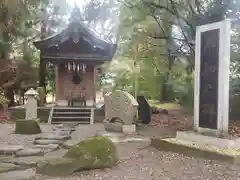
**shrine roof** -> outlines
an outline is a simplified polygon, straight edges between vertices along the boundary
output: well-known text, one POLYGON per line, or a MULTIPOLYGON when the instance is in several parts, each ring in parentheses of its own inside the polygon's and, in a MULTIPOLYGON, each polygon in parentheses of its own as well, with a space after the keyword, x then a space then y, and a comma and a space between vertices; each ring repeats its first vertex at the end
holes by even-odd
MULTIPOLYGON (((77 47, 82 48, 78 46, 82 39, 83 40, 89 44, 94 49, 99 49, 104 52, 104 55, 109 57, 112 58, 116 51, 117 45, 111 42, 101 39, 96 33, 91 30, 83 20, 79 8, 75 7, 70 18, 68 27, 59 33, 53 35, 44 39, 37 41, 34 42, 35 47, 41 51, 47 53, 52 48, 59 47, 65 43, 67 41, 71 39, 73 43, 73 46, 77 47)), ((67 53, 69 52, 64 52, 67 53)))
POLYGON ((95 46, 101 49, 112 51, 114 51, 115 52, 117 45, 115 44, 102 39, 95 34, 90 28, 88 28, 86 24, 82 22, 71 22, 66 29, 65 29, 61 32, 53 35, 44 39, 37 41, 34 42, 35 47, 40 50, 42 50, 47 49, 51 47, 58 46, 65 42, 71 38, 78 36, 77 38, 83 38, 87 40, 93 46, 95 46))

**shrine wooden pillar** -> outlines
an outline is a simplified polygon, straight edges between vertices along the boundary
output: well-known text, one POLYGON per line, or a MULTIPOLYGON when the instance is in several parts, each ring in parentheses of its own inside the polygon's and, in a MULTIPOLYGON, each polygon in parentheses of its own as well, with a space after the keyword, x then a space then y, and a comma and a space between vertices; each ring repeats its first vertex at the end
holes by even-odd
POLYGON ((59 82, 59 64, 56 64, 55 67, 55 77, 56 75, 55 80, 55 86, 56 90, 55 95, 56 93, 55 97, 55 101, 59 100, 59 87, 60 89, 59 82))

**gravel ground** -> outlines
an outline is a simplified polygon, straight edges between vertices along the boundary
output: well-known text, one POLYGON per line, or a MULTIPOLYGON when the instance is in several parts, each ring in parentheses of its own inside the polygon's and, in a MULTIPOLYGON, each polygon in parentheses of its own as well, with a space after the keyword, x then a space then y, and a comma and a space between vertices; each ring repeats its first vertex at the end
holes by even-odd
MULTIPOLYGON (((18 145, 32 146, 34 139, 37 136, 35 135, 18 135, 13 133, 15 128, 14 124, 0 124, 0 144, 18 145)), ((53 125, 43 124, 41 126, 43 133, 47 133, 52 131, 52 129, 53 125)))
MULTIPOLYGON (((87 171, 85 172, 77 173, 70 177, 56 178, 48 177, 40 175, 36 175, 38 180, 240 180, 240 166, 230 165, 224 162, 212 161, 187 157, 180 154, 161 152, 147 145, 149 144, 143 143, 135 143, 117 144, 120 160, 120 162, 118 166, 111 169, 87 171)), ((0 124, 0 144, 15 144, 31 145, 35 136, 25 136, 12 134, 13 129, 14 129, 12 125, 8 125, 0 124)), ((94 125, 82 125, 78 127, 76 132, 73 133, 73 139, 81 139, 95 134, 99 130, 103 128, 101 124, 96 124, 94 125)), ((53 125, 40 125, 45 132, 51 132, 53 125)), ((148 136, 154 136, 154 132, 147 128, 148 136)), ((156 135, 159 136, 161 131, 156 129, 156 135)), ((162 131, 164 136, 168 133, 166 131, 162 131)))
POLYGON ((111 169, 101 170, 96 170, 87 172, 77 173, 73 176, 65 178, 53 178, 41 176, 37 176, 39 180, 236 180, 240 179, 240 167, 216 161, 210 161, 199 159, 192 158, 173 153, 160 152, 153 148, 140 148, 144 146, 137 144, 133 143, 135 144, 118 145, 119 154, 121 158, 119 166, 111 169))

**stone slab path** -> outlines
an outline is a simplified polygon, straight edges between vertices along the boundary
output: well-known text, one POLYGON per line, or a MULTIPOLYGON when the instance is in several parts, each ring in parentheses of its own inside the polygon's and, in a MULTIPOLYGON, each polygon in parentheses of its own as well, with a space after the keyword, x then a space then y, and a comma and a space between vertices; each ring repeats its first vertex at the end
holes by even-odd
POLYGON ((0 174, 1 176, 1 180, 36 180, 36 176, 34 171, 33 169, 29 169, 27 170, 20 170, 8 172, 2 173, 0 174))
POLYGON ((34 172, 34 168, 35 168, 37 164, 43 161, 62 157, 67 151, 69 149, 80 141, 94 135, 103 135, 108 137, 116 143, 124 143, 128 142, 141 141, 140 139, 135 138, 128 138, 112 133, 107 133, 103 130, 101 126, 96 125, 81 125, 66 124, 62 125, 54 125, 50 131, 44 131, 42 134, 36 135, 32 138, 32 143, 21 144, 11 145, 13 144, 8 145, 0 144, 0 155, 2 154, 2 157, 0 156, 0 174, 1 180, 31 180, 37 177, 34 172), (94 129, 90 127, 95 126, 94 129))
MULTIPOLYGON (((240 179, 240 166, 232 165, 218 161, 212 161, 184 156, 180 154, 162 152, 148 146, 150 144, 146 141, 142 141, 123 143, 116 143, 120 159, 118 166, 108 169, 88 171, 76 173, 71 176, 60 178, 56 178, 35 174, 34 165, 30 166, 18 166, 12 163, 3 163, 7 159, 17 159, 20 161, 25 162, 31 159, 32 162, 45 158, 54 158, 61 157, 67 150, 56 144, 44 145, 35 145, 33 142, 37 136, 16 135, 12 133, 13 129, 10 125, 0 124, 0 148, 4 145, 20 145, 24 147, 23 149, 30 148, 39 148, 44 150, 44 156, 14 157, 16 153, 7 155, 0 155, 0 165, 2 162, 2 173, 0 173, 0 180, 79 180, 194 180, 236 180, 240 179), (11 170, 4 170, 7 168, 11 170)), ((71 140, 64 141, 64 144, 69 144, 74 143, 103 131, 103 124, 95 124, 93 125, 80 125, 76 127, 76 131, 71 133, 71 140)), ((155 136, 159 137, 168 136, 166 129, 160 129, 149 127, 147 132, 144 129, 144 134, 150 137, 155 136), (158 132, 155 135, 154 131, 158 132)), ((61 131, 53 131, 53 125, 41 124, 43 134, 55 134, 61 131)))
POLYGON ((68 151, 60 147, 67 140, 71 139, 71 133, 76 130, 76 126, 70 125, 58 125, 53 127, 52 131, 47 133, 46 132, 35 136, 31 146, 29 143, 27 146, 21 145, 8 145, 0 144, 0 159, 0 180, 35 180, 36 178, 35 170, 31 168, 34 168, 40 162, 61 157, 68 151))

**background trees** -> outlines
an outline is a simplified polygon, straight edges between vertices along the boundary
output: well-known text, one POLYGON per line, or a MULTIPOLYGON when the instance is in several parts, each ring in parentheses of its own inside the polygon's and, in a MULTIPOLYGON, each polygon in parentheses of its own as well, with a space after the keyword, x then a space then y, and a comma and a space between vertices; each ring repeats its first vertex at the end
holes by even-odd
MULTIPOLYGON (((118 44, 118 49, 113 62, 103 66, 103 72, 101 84, 102 87, 120 88, 128 91, 135 95, 141 94, 162 101, 177 101, 182 104, 192 106, 193 98, 193 83, 195 46, 194 42, 195 36, 196 26, 208 23, 219 21, 225 18, 231 18, 233 23, 232 28, 232 34, 231 79, 231 95, 238 95, 240 90, 240 81, 239 76, 240 66, 239 45, 240 41, 239 36, 240 24, 239 19, 240 15, 239 11, 240 5, 239 1, 217 0, 163 0, 159 1, 137 0, 89 0, 89 2, 84 4, 81 8, 82 16, 86 22, 100 36, 104 39, 118 44)), ((1 89, 13 104, 13 94, 17 92, 21 94, 27 88, 38 85, 43 86, 47 85, 47 90, 54 93, 54 75, 52 66, 48 64, 49 72, 44 69, 44 62, 40 61, 38 52, 32 47, 32 41, 37 38, 46 37, 62 30, 67 24, 68 15, 71 11, 68 6, 65 0, 58 1, 38 0, 30 0, 26 1, 3 1, 0 10, 1 17, 0 22, 0 85, 1 89), (40 73, 35 73, 38 68, 40 73), (44 80, 47 84, 42 84, 44 80)))

